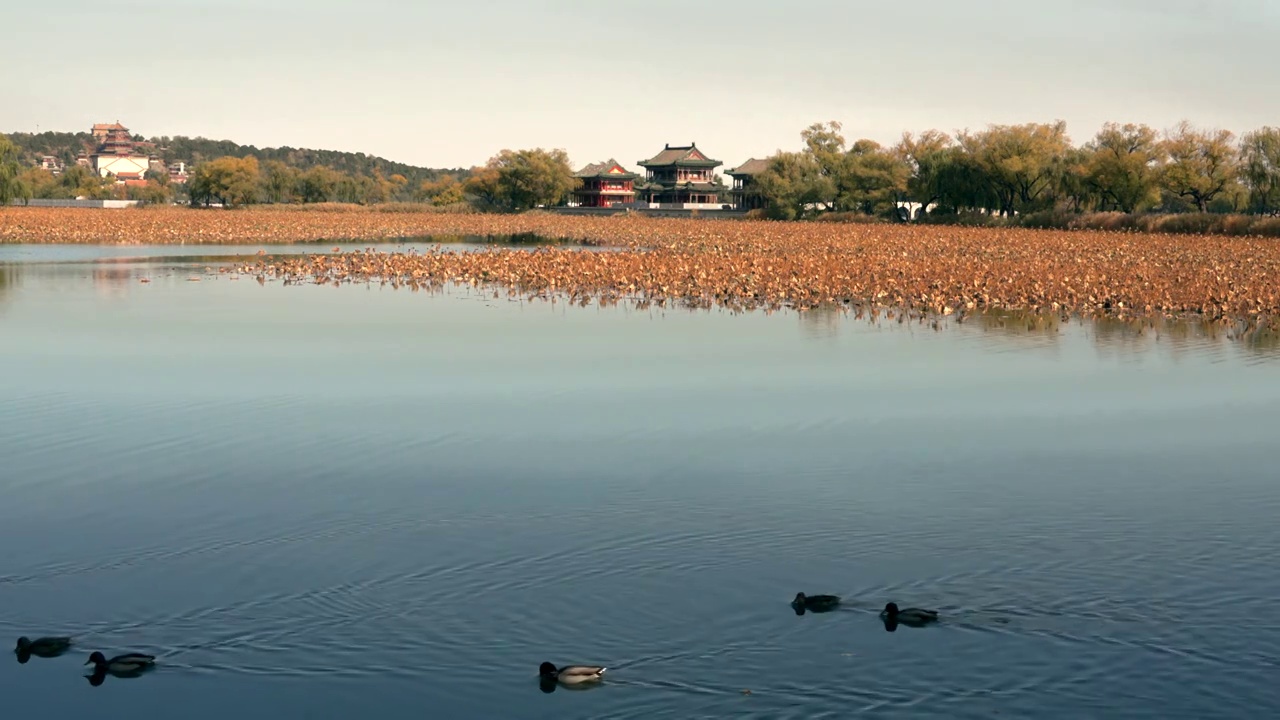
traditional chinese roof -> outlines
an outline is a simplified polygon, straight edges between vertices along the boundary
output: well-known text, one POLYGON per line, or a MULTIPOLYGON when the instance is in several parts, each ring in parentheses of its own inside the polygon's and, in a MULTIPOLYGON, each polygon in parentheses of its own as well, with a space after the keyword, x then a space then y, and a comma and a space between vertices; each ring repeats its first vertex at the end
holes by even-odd
POLYGON ((697 167, 716 167, 723 164, 721 161, 710 159, 697 148, 696 143, 692 143, 688 146, 674 146, 666 145, 663 150, 649 160, 639 161, 639 165, 646 168, 670 166, 697 167))
POLYGON ((93 125, 93 131, 109 131, 114 130, 127 131, 127 128, 117 122, 112 124, 98 123, 93 125))
POLYGON ((730 176, 752 176, 757 175, 765 171, 769 165, 769 160, 751 158, 746 161, 736 168, 726 170, 724 173, 730 176))
POLYGON ((597 178, 636 179, 639 175, 628 171, 612 158, 607 161, 588 165, 576 173, 574 177, 583 178, 597 178))
POLYGON ((138 180, 142 178, 142 174, 135 172, 120 172, 115 174, 117 179, 126 181, 131 180, 138 180))

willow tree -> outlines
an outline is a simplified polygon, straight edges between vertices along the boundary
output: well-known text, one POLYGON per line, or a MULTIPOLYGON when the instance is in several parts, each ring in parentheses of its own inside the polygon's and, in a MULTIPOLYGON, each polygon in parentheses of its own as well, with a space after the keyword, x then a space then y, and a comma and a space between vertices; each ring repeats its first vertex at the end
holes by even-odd
POLYGON ((1280 214, 1280 127, 1265 127, 1244 135, 1241 142, 1241 164, 1240 175, 1249 191, 1250 199, 1250 209, 1254 212, 1269 214, 1280 214))
POLYGON ((215 200, 228 207, 254 203, 258 198, 261 186, 260 168, 256 157, 247 154, 243 159, 227 156, 203 163, 195 167, 188 181, 188 187, 192 204, 202 203, 208 205, 215 200))
POLYGON ((976 133, 962 132, 958 137, 959 144, 998 201, 1000 212, 1005 215, 1039 209, 1052 201, 1071 147, 1064 120, 1050 124, 994 125, 976 133))
POLYGON ((830 177, 826 175, 812 152, 780 152, 769 158, 767 168, 757 176, 755 182, 766 203, 766 213, 774 219, 791 220, 801 217, 812 207, 824 205, 834 194, 834 186, 830 177))
POLYGON ((952 159, 951 151, 954 147, 952 140, 946 133, 931 129, 921 133, 918 137, 909 132, 904 133, 900 142, 893 148, 907 168, 906 193, 910 199, 920 204, 922 208, 927 208, 942 199, 945 192, 942 183, 945 167, 952 159))
POLYGON ((842 207, 868 214, 886 213, 894 208, 896 200, 906 192, 910 169, 907 163, 896 153, 871 140, 856 141, 846 154, 842 183, 843 191, 837 200, 842 207))
POLYGON ((1084 160, 1083 176, 1086 184, 1098 196, 1103 210, 1119 210, 1129 214, 1147 208, 1159 202, 1159 185, 1161 166, 1165 157, 1165 150, 1156 131, 1145 125, 1107 123, 1086 147, 1087 156, 1084 160))
POLYGON ((19 180, 22 170, 19 160, 17 147, 4 135, 0 134, 0 206, 9 205, 14 199, 29 197, 29 193, 24 184, 19 180))
POLYGON ((1237 179, 1237 151, 1233 144, 1234 134, 1227 130, 1208 131, 1196 129, 1186 120, 1166 135, 1164 145, 1168 158, 1161 176, 1161 184, 1166 191, 1191 202, 1201 212, 1207 212, 1209 203, 1227 191, 1237 179))

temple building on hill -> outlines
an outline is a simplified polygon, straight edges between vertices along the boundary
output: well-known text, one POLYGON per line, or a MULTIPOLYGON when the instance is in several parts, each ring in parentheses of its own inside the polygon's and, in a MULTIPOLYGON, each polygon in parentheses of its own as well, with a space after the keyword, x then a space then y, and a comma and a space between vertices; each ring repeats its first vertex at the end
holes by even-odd
POLYGON ((581 180, 581 187, 573 192, 571 203, 580 207, 589 207, 602 208, 633 202, 635 197, 634 181, 639 177, 636 173, 629 172, 613 159, 607 161, 588 165, 573 175, 581 180))
POLYGON ((734 180, 729 193, 734 209, 744 211, 763 208, 766 204, 764 198, 755 182, 758 175, 768 168, 769 161, 752 158, 746 161, 736 168, 726 170, 726 174, 734 180))
POLYGON ((45 155, 41 157, 38 167, 50 173, 55 176, 60 175, 64 169, 64 165, 58 157, 50 155, 45 155))
POLYGON ((91 131, 94 140, 100 143, 106 140, 111 134, 121 132, 128 133, 127 128, 117 122, 112 124, 98 123, 93 125, 91 131))
POLYGON ((92 129, 93 136, 100 144, 89 158, 91 165, 95 172, 104 177, 113 176, 119 179, 141 179, 150 167, 150 157, 140 152, 128 129, 118 123, 112 124, 95 124, 92 129))
POLYGON ((716 181, 715 168, 722 165, 721 161, 709 159, 692 143, 688 146, 667 146, 651 159, 638 162, 647 172, 646 184, 640 190, 649 203, 677 207, 718 207, 718 194, 724 187, 716 181))

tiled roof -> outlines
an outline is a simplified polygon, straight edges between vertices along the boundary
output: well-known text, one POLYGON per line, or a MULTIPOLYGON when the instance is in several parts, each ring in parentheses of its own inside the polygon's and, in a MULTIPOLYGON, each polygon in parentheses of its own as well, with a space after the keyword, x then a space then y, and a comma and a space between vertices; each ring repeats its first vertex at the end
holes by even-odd
POLYGON ((765 171, 769 165, 769 160, 751 158, 744 162, 737 168, 726 170, 725 173, 731 176, 738 175, 756 175, 765 171))
POLYGON ((681 165, 700 166, 709 166, 713 167, 721 165, 721 162, 708 158, 697 149, 696 144, 692 143, 688 146, 674 146, 666 145, 663 150, 649 160, 639 161, 638 164, 645 167, 652 166, 681 165))
POLYGON ((631 173, 619 164, 616 160, 611 158, 610 160, 604 162, 589 164, 575 174, 575 177, 583 178, 606 177, 625 179, 638 177, 635 173, 631 173), (616 166, 623 170, 623 173, 609 173, 609 170, 616 166))

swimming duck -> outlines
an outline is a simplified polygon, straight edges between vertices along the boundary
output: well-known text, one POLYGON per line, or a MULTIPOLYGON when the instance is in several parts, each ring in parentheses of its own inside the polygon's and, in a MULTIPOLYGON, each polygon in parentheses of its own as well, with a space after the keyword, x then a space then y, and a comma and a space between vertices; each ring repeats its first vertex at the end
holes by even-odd
POLYGON ((551 662, 544 662, 540 665, 539 672, 541 678, 554 679, 565 684, 576 684, 599 681, 608 668, 598 666, 576 665, 570 665, 557 669, 551 662))
POLYGON ((154 665, 154 656, 138 653, 126 653, 107 660, 101 652, 96 651, 91 654, 89 659, 85 664, 94 664, 94 673, 107 672, 115 674, 124 673, 134 673, 148 668, 154 665))
POLYGON ((28 654, 43 657, 53 657, 66 651, 72 644, 71 638, 61 637, 40 637, 33 641, 24 636, 17 639, 15 651, 20 654, 28 654))
POLYGON ((895 602, 888 602, 881 614, 882 619, 911 626, 923 625, 937 620, 939 615, 936 611, 917 608, 900 609, 895 602))
POLYGON ((821 595, 807 596, 802 592, 798 592, 791 604, 795 609, 799 610, 803 609, 816 612, 821 612, 833 609, 839 604, 840 600, 839 596, 829 595, 821 595))

